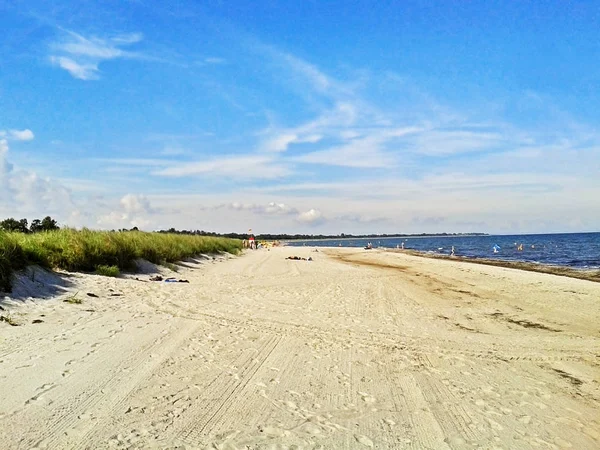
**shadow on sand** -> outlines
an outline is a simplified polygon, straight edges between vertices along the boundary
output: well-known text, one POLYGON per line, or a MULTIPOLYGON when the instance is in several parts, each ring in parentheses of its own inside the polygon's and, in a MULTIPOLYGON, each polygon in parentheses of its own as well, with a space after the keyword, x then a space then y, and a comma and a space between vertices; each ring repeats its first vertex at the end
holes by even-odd
POLYGON ((12 302, 22 302, 31 299, 46 299, 66 294, 73 285, 72 279, 74 275, 66 273, 53 272, 38 266, 30 266, 14 275, 12 290, 10 293, 0 293, 0 306, 4 305, 8 305, 12 302))

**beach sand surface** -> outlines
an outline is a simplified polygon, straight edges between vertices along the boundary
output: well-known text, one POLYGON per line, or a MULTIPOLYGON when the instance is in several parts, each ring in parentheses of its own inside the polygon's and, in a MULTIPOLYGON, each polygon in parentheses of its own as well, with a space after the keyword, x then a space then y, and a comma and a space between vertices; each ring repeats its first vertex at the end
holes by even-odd
POLYGON ((148 273, 116 279, 84 274, 51 275, 37 269, 22 277, 11 297, 1 302, 1 314, 20 326, 0 321, 0 449, 182 448, 245 449, 600 449, 600 284, 572 278, 374 250, 293 248, 247 251, 243 256, 186 262, 174 276, 190 283, 151 282, 148 273), (62 301, 72 296, 84 300, 80 305, 62 301), (290 256, 313 257, 313 261, 286 260, 290 256), (31 301, 28 296, 47 296, 31 301))

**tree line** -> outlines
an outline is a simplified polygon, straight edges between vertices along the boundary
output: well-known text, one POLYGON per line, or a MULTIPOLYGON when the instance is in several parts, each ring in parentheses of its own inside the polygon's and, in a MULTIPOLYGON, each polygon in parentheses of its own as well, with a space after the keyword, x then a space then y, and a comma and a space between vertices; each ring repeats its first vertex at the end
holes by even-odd
MULTIPOLYGON (((380 238, 403 237, 450 236, 477 236, 486 235, 486 233, 436 233, 406 234, 397 233, 395 234, 361 234, 355 235, 342 233, 334 235, 330 234, 281 234, 264 233, 255 235, 255 239, 272 241, 277 240, 309 240, 332 239, 355 239, 368 238, 373 239, 380 238)), ((43 219, 34 219, 29 226, 27 219, 23 219, 17 220, 11 217, 0 222, 0 230, 16 232, 31 233, 55 230, 59 229, 57 222, 48 215, 43 219)), ((201 230, 178 230, 174 228, 170 228, 166 230, 157 230, 158 233, 193 235, 216 237, 220 237, 243 240, 249 237, 248 233, 239 233, 235 232, 225 233, 219 233, 201 230)), ((131 229, 119 229, 118 232, 135 231, 139 231, 136 226, 131 229)))
MULTIPOLYGON (((334 235, 330 234, 274 234, 266 233, 254 235, 257 240, 308 240, 331 239, 358 239, 367 238, 374 239, 379 238, 406 237, 421 237, 466 236, 483 236, 487 233, 474 233, 435 233, 403 234, 399 233, 393 234, 360 234, 356 235, 343 233, 334 235)), ((250 236, 246 233, 218 233, 201 230, 178 230, 171 228, 167 230, 159 230, 158 233, 185 234, 189 234, 205 236, 221 237, 237 239, 246 239, 250 236)))
POLYGON ((4 220, 0 221, 0 229, 5 231, 12 232, 33 233, 47 231, 57 230, 60 228, 57 223, 58 222, 47 215, 44 219, 33 219, 30 225, 27 219, 24 218, 19 220, 12 218, 8 218, 4 220))

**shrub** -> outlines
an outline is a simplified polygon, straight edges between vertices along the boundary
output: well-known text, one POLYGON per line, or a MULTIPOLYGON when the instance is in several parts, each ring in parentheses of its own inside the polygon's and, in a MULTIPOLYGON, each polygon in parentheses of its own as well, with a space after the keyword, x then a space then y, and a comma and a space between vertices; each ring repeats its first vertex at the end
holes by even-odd
POLYGON ((0 291, 10 292, 12 285, 12 276, 13 270, 17 270, 24 269, 28 262, 25 254, 22 248, 14 237, 14 233, 7 233, 0 231, 0 291))
POLYGON ((96 268, 96 273, 100 275, 111 277, 118 277, 120 273, 119 269, 118 267, 114 265, 110 266, 106 265, 98 265, 96 268))
POLYGON ((77 297, 78 292, 66 298, 62 301, 64 302, 72 304, 82 304, 83 302, 83 300, 77 297))

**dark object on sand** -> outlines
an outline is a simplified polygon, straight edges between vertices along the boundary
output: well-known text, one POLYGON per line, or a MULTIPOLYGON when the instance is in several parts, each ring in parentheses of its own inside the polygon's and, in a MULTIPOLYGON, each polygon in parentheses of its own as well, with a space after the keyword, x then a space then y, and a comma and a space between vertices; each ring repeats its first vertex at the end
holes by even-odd
POLYGON ((32 321, 32 325, 33 324, 43 323, 44 321, 40 319, 36 319, 32 321))
POLYGON ((185 283, 189 283, 189 281, 184 279, 180 279, 178 280, 174 278, 168 278, 163 281, 168 282, 176 282, 185 283))
POLYGON ((152 277, 151 276, 150 281, 163 281, 163 277, 159 275, 156 276, 152 277))
POLYGON ((301 257, 297 256, 290 256, 285 259, 294 260, 298 260, 311 261, 313 260, 312 257, 306 258, 301 257))
POLYGON ((5 322, 12 326, 19 326, 21 325, 17 323, 9 316, 0 316, 0 322, 4 321, 5 322))
POLYGON ((99 298, 99 296, 93 293, 87 293, 87 296, 95 298, 99 298))
POLYGON ((124 294, 118 293, 111 293, 110 296, 113 297, 121 296, 124 294))

